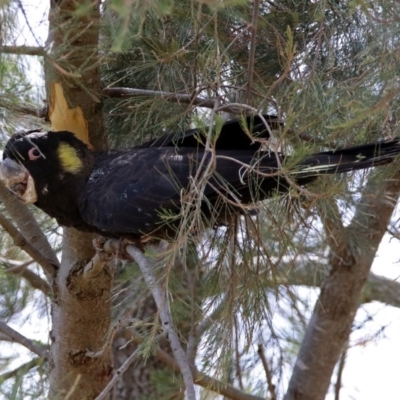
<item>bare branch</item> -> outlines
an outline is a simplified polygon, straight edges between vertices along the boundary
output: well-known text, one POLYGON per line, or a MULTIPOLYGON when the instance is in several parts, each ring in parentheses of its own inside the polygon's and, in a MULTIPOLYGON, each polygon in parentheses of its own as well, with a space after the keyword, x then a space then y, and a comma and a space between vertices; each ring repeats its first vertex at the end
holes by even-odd
POLYGON ((126 371, 129 367, 136 359, 138 355, 138 350, 135 350, 122 365, 115 373, 113 377, 106 386, 103 390, 95 399, 96 400, 103 400, 108 399, 108 395, 120 378, 126 371))
POLYGON ((34 262, 33 259, 23 263, 14 264, 6 260, 0 258, 0 260, 6 268, 6 272, 11 274, 20 276, 27 280, 33 288, 41 290, 46 296, 50 296, 52 291, 48 283, 38 275, 29 269, 28 266, 34 262))
POLYGON ((36 344, 31 340, 22 335, 9 326, 5 322, 0 321, 0 332, 8 336, 15 342, 20 344, 28 349, 42 358, 47 359, 48 357, 48 351, 43 347, 36 344))
POLYGON ((0 53, 9 54, 26 55, 43 56, 45 55, 45 51, 43 47, 27 46, 0 46, 0 53))
POLYGON ((272 381, 272 376, 268 363, 267 359, 264 352, 262 344, 258 344, 258 353, 260 357, 266 375, 268 387, 268 389, 271 395, 270 398, 272 400, 276 400, 277 398, 276 389, 275 391, 275 386, 272 381))
POLYGON ((123 98, 139 96, 146 97, 160 97, 168 101, 170 101, 188 105, 212 109, 215 111, 224 111, 229 113, 238 114, 246 111, 251 114, 256 114, 260 111, 252 107, 242 103, 232 103, 220 105, 222 99, 218 98, 207 99, 202 97, 196 97, 186 94, 140 89, 121 87, 103 88, 102 94, 107 97, 116 98, 123 98))
MULTIPOLYGON (((11 217, 24 237, 57 268, 59 267, 59 262, 56 255, 46 237, 37 222, 32 213, 25 204, 17 200, 16 196, 13 194, 0 182, 0 199, 3 203, 11 217)), ((51 276, 47 277, 51 279, 51 276)))
POLYGON ((172 351, 177 362, 185 383, 186 395, 189 400, 196 400, 196 396, 193 377, 186 355, 181 345, 170 313, 166 296, 162 289, 157 283, 157 281, 152 271, 153 266, 151 262, 139 249, 132 245, 128 245, 126 249, 127 253, 134 259, 139 266, 141 270, 147 285, 149 288, 157 305, 163 329, 168 333, 168 339, 170 343, 172 351))
POLYGON ((15 245, 23 250, 33 258, 36 262, 42 266, 43 270, 51 276, 54 276, 57 266, 55 265, 46 257, 33 246, 22 234, 4 215, 0 213, 0 224, 11 237, 14 241, 15 245))
POLYGON ((18 367, 13 370, 0 375, 0 382, 3 382, 9 379, 17 376, 21 373, 24 373, 37 366, 41 362, 41 358, 34 358, 28 362, 18 367))
POLYGON ((9 336, 6 335, 0 332, 0 341, 12 342, 12 341, 9 336))
POLYGON ((191 95, 185 94, 181 94, 170 92, 164 92, 151 90, 137 89, 127 88, 121 87, 103 88, 103 95, 109 97, 115 97, 119 98, 128 97, 140 96, 155 97, 160 97, 167 100, 179 103, 186 104, 208 108, 214 108, 216 100, 212 99, 207 99, 200 97, 194 97, 191 95))

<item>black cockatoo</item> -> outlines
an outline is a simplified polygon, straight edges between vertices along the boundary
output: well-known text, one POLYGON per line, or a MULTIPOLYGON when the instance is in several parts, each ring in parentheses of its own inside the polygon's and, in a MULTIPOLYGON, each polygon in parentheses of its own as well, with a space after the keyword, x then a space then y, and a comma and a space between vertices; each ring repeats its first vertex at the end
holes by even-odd
MULTIPOLYGON (((6 145, 0 169, 0 179, 24 202, 33 203, 64 226, 74 227, 79 230, 95 232, 107 237, 139 238, 146 235, 161 235, 165 221, 165 213, 178 215, 188 187, 196 184, 196 180, 208 169, 210 175, 201 192, 201 208, 204 216, 210 215, 213 208, 222 214, 224 208, 217 205, 226 204, 231 209, 241 210, 242 205, 264 200, 276 192, 285 192, 290 188, 290 181, 302 186, 314 181, 319 175, 347 172, 390 163, 400 151, 400 139, 313 154, 302 160, 282 174, 282 165, 289 165, 288 157, 270 150, 263 139, 269 139, 269 132, 260 116, 226 122, 212 140, 211 148, 205 148, 206 137, 203 130, 193 128, 181 136, 167 135, 139 146, 122 150, 92 151, 71 132, 45 132, 33 131, 12 136, 6 145)), ((275 116, 264 117, 272 129, 278 128, 280 123, 275 116)))

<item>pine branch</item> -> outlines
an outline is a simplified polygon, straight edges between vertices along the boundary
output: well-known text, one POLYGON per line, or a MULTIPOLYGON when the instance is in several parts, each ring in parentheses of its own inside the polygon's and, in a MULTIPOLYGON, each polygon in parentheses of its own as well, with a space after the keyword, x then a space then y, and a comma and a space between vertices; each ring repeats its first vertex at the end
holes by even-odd
POLYGON ((188 104, 192 106, 198 106, 208 108, 214 108, 216 100, 212 99, 207 99, 200 97, 194 97, 188 94, 182 94, 170 92, 165 92, 150 90, 138 89, 119 87, 114 87, 110 88, 105 88, 102 92, 105 97, 119 98, 140 96, 153 97, 160 97, 167 100, 175 102, 184 104, 188 104))
POLYGON ((216 98, 212 99, 207 99, 200 97, 194 97, 188 94, 182 94, 170 92, 165 92, 150 90, 139 89, 119 87, 105 88, 102 92, 104 96, 114 98, 121 98, 141 96, 144 97, 160 97, 168 101, 170 101, 188 105, 212 109, 216 112, 219 111, 224 111, 230 113, 237 114, 246 111, 256 115, 259 111, 253 107, 240 103, 232 103, 220 105, 220 99, 216 98))
POLYGON ((37 107, 35 107, 27 105, 15 104, 14 102, 10 101, 6 98, 2 98, 1 100, 0 98, 0 106, 10 111, 15 114, 26 115, 28 115, 39 118, 46 119, 47 115, 47 107, 45 106, 40 109, 37 107))
POLYGON ((48 351, 43 347, 36 344, 31 340, 22 335, 9 326, 5 322, 0 321, 0 332, 8 336, 15 342, 20 344, 25 347, 32 352, 36 354, 42 358, 47 360, 48 356, 48 351))
POLYGON ((35 358, 26 363, 21 365, 13 370, 0 375, 0 382, 3 382, 7 380, 17 376, 21 374, 21 373, 25 373, 30 370, 34 368, 41 362, 41 358, 35 358))
POLYGON ((46 257, 31 244, 24 236, 4 215, 0 213, 0 224, 4 229, 12 238, 16 246, 22 249, 38 263, 49 276, 54 276, 57 266, 55 265, 46 257))
POLYGON ((28 266, 34 262, 33 259, 23 263, 11 263, 7 260, 0 258, 0 260, 6 268, 6 272, 15 275, 23 277, 33 288, 41 290, 46 296, 50 296, 52 292, 51 288, 47 282, 38 275, 29 269, 28 266))
MULTIPOLYGON (((187 94, 140 89, 121 87, 112 87, 103 89, 102 93, 104 97, 117 98, 140 97, 160 97, 168 101, 176 102, 182 104, 187 104, 193 107, 195 106, 212 109, 216 112, 223 111, 235 114, 243 113, 245 111, 251 114, 258 114, 259 110, 246 104, 240 103, 229 103, 220 105, 222 99, 218 98, 207 99, 202 97, 197 97, 187 94)), ((310 142, 312 140, 307 137, 310 142)))

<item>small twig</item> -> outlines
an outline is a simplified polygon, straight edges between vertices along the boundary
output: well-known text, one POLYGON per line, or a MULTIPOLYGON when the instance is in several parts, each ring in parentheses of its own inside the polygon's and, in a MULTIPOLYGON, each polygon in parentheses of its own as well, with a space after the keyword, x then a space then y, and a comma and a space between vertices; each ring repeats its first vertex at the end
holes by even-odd
POLYGON ((55 61, 49 56, 47 55, 46 59, 52 66, 55 69, 62 75, 69 78, 74 78, 78 79, 82 78, 82 74, 78 73, 70 72, 65 69, 62 67, 55 61))
POLYGON ((257 31, 257 26, 259 11, 260 0, 254 0, 253 5, 253 9, 252 20, 249 29, 251 33, 250 50, 249 54, 248 67, 248 74, 246 96, 246 100, 248 104, 250 103, 252 87, 253 78, 256 47, 257 31))
POLYGON ((149 259, 136 247, 132 245, 128 245, 126 248, 127 253, 134 259, 139 266, 141 270, 147 285, 149 288, 157 305, 163 329, 167 332, 172 351, 180 369, 185 385, 186 391, 186 395, 189 400, 196 400, 196 396, 193 377, 186 355, 180 343, 179 338, 175 329, 171 315, 168 306, 166 295, 158 284, 152 270, 153 265, 149 259))
POLYGON ((50 285, 43 279, 38 275, 29 269, 27 267, 35 261, 32 260, 14 265, 6 260, 0 258, 0 262, 6 267, 5 271, 11 274, 23 277, 33 288, 41 290, 46 296, 50 296, 52 292, 50 285))
POLYGON ((43 270, 49 274, 50 276, 54 276, 57 266, 55 265, 46 257, 33 246, 22 234, 4 215, 0 213, 0 224, 7 232, 11 236, 14 241, 15 245, 19 247, 32 257, 36 262, 42 266, 43 270))
POLYGON ((35 367, 40 363, 41 359, 39 358, 34 358, 28 362, 18 367, 13 370, 0 375, 0 383, 2 383, 7 380, 14 377, 19 375, 21 372, 24 373, 35 367))
POLYGON ((96 400, 103 400, 108 398, 108 395, 122 375, 123 375, 132 363, 134 362, 138 355, 138 350, 135 350, 122 365, 115 373, 113 377, 107 385, 102 391, 95 399, 96 400))
POLYGON ((277 398, 276 390, 275 386, 272 381, 272 376, 268 363, 266 356, 265 356, 262 344, 258 344, 258 353, 260 357, 266 376, 269 391, 271 396, 270 397, 271 400, 276 400, 277 398))
POLYGON ((342 378, 345 365, 347 356, 347 346, 346 346, 341 355, 339 362, 337 374, 337 378, 335 384, 335 400, 339 400, 340 398, 340 392, 342 385, 342 378))
POLYGON ((21 0, 17 0, 18 7, 23 15, 25 20, 25 23, 29 30, 36 43, 38 44, 39 42, 38 38, 37 38, 35 30, 32 27, 30 23, 31 19, 29 18, 23 5, 21 0))
POLYGON ((45 359, 49 358, 47 350, 43 347, 36 344, 31 340, 22 335, 9 326, 5 322, 0 321, 0 332, 8 336, 15 342, 20 344, 39 356, 45 359))

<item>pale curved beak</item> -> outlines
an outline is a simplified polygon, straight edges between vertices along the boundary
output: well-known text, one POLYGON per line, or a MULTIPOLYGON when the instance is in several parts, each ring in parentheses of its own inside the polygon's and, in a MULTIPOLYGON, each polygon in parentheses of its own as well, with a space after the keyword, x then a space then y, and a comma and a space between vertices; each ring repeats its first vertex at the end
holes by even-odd
POLYGON ((27 169, 20 164, 8 158, 7 158, 0 163, 0 179, 6 187, 16 195, 22 201, 27 204, 35 203, 37 200, 37 195, 33 179, 29 173, 27 169))

